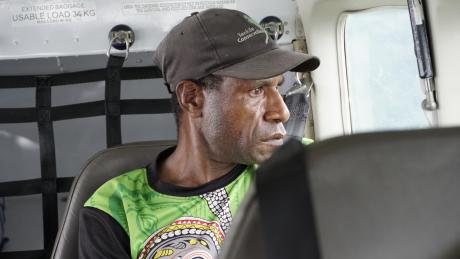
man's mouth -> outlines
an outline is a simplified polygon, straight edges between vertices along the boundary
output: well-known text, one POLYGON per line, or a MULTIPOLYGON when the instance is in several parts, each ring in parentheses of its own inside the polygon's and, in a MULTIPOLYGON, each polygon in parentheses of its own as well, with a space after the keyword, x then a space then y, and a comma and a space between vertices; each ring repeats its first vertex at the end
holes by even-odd
POLYGON ((263 139, 262 141, 267 144, 275 146, 281 146, 283 144, 284 134, 278 133, 276 133, 268 137, 263 139))

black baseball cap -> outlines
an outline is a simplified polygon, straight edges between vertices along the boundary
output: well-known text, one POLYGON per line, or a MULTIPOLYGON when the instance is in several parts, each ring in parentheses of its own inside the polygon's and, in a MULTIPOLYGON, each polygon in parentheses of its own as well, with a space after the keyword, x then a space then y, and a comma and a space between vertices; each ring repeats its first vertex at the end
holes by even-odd
POLYGON ((183 80, 197 80, 211 74, 246 79, 263 79, 272 77, 282 74, 287 71, 303 72, 315 70, 320 64, 319 58, 302 53, 280 49, 278 45, 272 40, 261 26, 246 14, 236 10, 215 8, 192 14, 186 18, 172 29, 159 44, 154 55, 154 62, 161 70, 166 83, 174 90, 177 84, 183 80))

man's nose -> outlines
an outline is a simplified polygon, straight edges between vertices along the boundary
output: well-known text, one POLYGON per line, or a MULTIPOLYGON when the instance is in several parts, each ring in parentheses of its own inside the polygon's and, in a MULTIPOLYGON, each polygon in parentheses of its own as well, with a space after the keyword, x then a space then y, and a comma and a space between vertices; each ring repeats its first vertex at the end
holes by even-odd
POLYGON ((276 89, 273 89, 268 95, 267 105, 266 110, 264 117, 265 120, 268 121, 278 123, 283 123, 287 122, 290 116, 290 113, 282 97, 276 89))

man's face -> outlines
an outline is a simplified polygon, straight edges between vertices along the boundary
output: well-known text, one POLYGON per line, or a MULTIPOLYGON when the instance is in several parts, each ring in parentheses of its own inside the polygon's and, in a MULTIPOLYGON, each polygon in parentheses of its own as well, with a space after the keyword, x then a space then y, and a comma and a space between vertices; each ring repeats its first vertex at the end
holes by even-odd
POLYGON ((286 132, 283 124, 289 119, 289 112, 278 90, 278 86, 282 83, 284 77, 278 76, 272 78, 260 80, 246 80, 228 77, 224 77, 221 85, 216 89, 205 91, 205 101, 203 109, 202 131, 203 137, 211 151, 210 157, 218 161, 247 164, 260 163, 269 157, 277 147, 283 143, 283 138, 286 132))

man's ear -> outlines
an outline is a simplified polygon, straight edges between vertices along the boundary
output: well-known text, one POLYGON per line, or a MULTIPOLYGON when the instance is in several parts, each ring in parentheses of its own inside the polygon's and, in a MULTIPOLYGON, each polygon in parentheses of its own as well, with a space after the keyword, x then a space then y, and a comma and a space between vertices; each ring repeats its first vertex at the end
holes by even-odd
POLYGON ((175 93, 177 97, 178 103, 184 112, 188 113, 194 117, 201 117, 202 113, 202 109, 204 104, 204 96, 202 87, 193 82, 189 80, 184 80, 179 82, 176 88, 176 92, 175 93))

